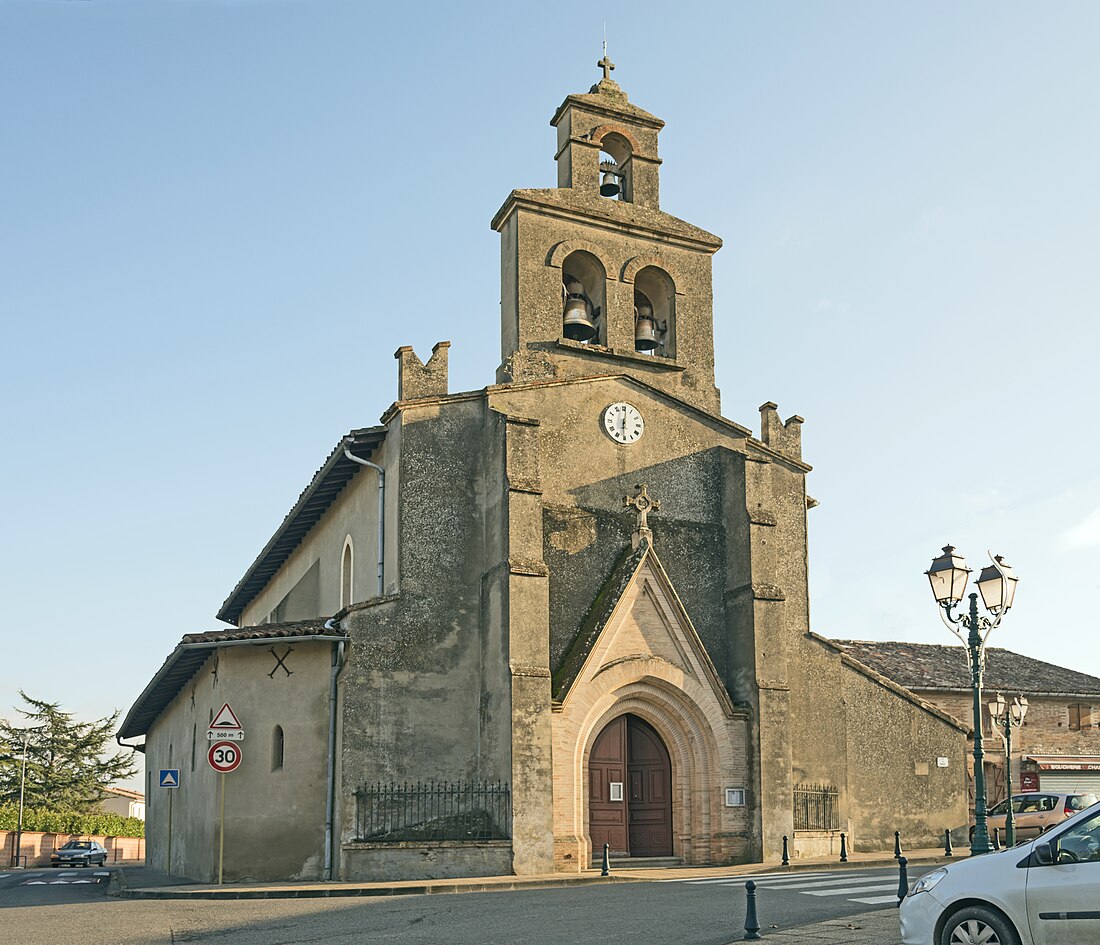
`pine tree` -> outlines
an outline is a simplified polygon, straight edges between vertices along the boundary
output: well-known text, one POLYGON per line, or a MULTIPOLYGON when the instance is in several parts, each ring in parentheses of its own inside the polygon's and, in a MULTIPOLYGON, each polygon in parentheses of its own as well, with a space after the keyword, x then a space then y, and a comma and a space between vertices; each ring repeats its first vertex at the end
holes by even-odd
POLYGON ((28 807, 39 807, 61 812, 87 812, 106 796, 104 788, 133 776, 136 770, 132 757, 121 753, 106 754, 118 719, 117 710, 112 716, 93 722, 80 722, 74 719, 73 713, 60 710, 60 704, 33 699, 20 690, 20 695, 29 708, 16 710, 24 717, 20 725, 0 718, 0 804, 18 803, 22 765, 23 739, 28 738, 24 805, 28 807))

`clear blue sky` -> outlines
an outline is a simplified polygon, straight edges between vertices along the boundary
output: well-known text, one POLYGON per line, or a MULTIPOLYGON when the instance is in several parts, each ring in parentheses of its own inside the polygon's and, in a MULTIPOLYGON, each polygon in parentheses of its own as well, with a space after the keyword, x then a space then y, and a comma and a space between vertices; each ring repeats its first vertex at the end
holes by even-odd
POLYGON ((487 223, 512 187, 554 185, 552 113, 564 97, 596 81, 604 17, 616 77, 635 103, 663 118, 662 208, 725 238, 714 265, 718 374, 726 416, 755 428, 762 401, 803 416, 811 493, 823 503, 810 514, 812 629, 829 636, 947 643, 922 572, 947 540, 980 566, 987 547, 1005 555, 1022 576, 1016 607, 990 642, 1100 676, 1095 598, 1100 592, 1100 452, 1095 441, 1100 284, 1099 7, 1096 3, 882 2, 395 4, 325 0, 0 0, 0 312, 3 318, 3 483, 1 715, 11 715, 19 687, 93 717, 129 706, 183 634, 216 628, 214 613, 343 431, 374 423, 396 396, 395 348, 451 339, 452 391, 490 384, 498 358, 499 241, 487 223))

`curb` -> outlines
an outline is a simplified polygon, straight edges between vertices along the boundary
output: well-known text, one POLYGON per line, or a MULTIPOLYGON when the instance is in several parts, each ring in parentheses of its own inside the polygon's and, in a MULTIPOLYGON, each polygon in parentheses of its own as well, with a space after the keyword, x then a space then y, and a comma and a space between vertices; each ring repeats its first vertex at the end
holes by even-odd
POLYGON ((581 876, 525 880, 516 879, 505 882, 457 883, 447 880, 402 886, 356 886, 350 885, 304 888, 210 888, 190 889, 178 887, 131 889, 123 883, 118 895, 130 899, 195 899, 206 900, 299 899, 396 896, 405 895, 432 895, 474 892, 515 891, 538 888, 549 888, 612 883, 635 883, 649 880, 622 876, 581 876))
MULTIPOLYGON (((419 883, 358 885, 341 883, 322 886, 274 886, 268 887, 231 885, 220 887, 180 885, 131 889, 123 868, 112 869, 112 884, 107 894, 129 899, 222 900, 301 899, 453 894, 568 887, 618 883, 640 883, 667 880, 669 873, 680 869, 628 870, 605 877, 598 875, 565 875, 525 879, 514 877, 482 882, 464 882, 444 879, 419 883)), ((759 866, 744 863, 734 872, 721 874, 735 878, 739 875, 785 875, 842 870, 856 870, 897 866, 893 857, 880 860, 807 863, 803 864, 759 866)), ((908 866, 927 866, 958 862, 962 857, 926 856, 909 857, 908 866)))

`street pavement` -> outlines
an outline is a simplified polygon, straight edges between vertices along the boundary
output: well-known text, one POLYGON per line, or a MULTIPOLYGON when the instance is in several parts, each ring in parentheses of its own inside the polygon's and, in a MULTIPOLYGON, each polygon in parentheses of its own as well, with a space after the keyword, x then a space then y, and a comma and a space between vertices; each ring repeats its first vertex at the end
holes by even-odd
MULTIPOLYGON (((104 883, 36 883, 49 875, 103 872, 99 871, 35 871, 0 874, 0 945, 48 945, 77 940, 88 945, 181 945, 186 942, 225 945, 360 945, 365 941, 387 945, 587 945, 596 938, 604 945, 676 943, 680 945, 729 945, 744 939, 745 883, 751 877, 758 885, 758 914, 763 938, 794 945, 896 945, 898 941, 896 900, 897 870, 887 858, 843 868, 832 862, 815 869, 749 873, 748 867, 634 871, 612 883, 587 875, 587 882, 555 887, 522 886, 515 877, 497 877, 499 893, 471 892, 466 895, 404 895, 391 887, 387 895, 300 899, 130 899, 108 894, 104 883)), ((111 891, 122 892, 121 880, 180 895, 196 891, 196 886, 143 869, 114 870, 111 891)), ((454 881, 435 890, 457 892, 471 883, 454 881)), ((245 891, 231 886, 221 890, 228 895, 245 891)), ((913 869, 911 881, 931 865, 913 869)))

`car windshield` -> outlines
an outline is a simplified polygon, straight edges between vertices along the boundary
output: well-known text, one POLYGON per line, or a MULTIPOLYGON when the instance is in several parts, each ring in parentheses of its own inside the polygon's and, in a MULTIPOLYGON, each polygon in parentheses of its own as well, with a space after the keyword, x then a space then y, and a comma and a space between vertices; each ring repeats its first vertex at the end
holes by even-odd
POLYGON ((1097 802, 1097 798, 1095 794, 1090 793, 1086 794, 1071 795, 1067 799, 1067 809, 1077 811, 1083 810, 1088 807, 1097 802))
POLYGON ((69 841, 60 849, 67 850, 82 850, 91 849, 91 843, 88 841, 69 841))

